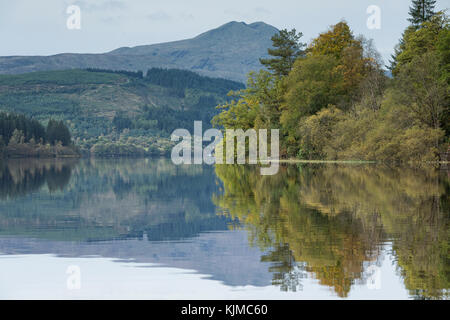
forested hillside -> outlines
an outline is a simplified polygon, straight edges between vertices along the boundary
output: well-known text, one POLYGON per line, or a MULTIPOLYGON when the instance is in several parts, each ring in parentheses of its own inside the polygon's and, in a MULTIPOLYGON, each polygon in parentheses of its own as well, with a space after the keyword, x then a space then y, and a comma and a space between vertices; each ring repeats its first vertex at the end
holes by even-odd
POLYGON ((91 152, 98 155, 132 155, 163 154, 170 150, 171 144, 169 140, 170 133, 177 128, 192 128, 194 120, 202 120, 206 126, 217 112, 216 105, 227 101, 227 91, 243 89, 243 84, 228 80, 204 77, 190 71, 155 69, 149 70, 144 77, 143 72, 118 71, 96 69, 37 72, 18 75, 0 75, 0 111, 12 112, 24 114, 46 125, 49 119, 62 120, 71 131, 75 144, 79 146, 84 153, 91 152))

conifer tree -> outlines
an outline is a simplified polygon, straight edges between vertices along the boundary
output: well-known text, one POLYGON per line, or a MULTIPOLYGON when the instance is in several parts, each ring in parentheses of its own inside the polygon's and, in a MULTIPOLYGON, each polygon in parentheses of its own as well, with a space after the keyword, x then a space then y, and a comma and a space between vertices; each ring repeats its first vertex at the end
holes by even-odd
POLYGON ((274 75, 281 77, 282 76, 287 76, 297 58, 305 54, 303 48, 307 45, 299 41, 303 35, 301 32, 297 33, 295 29, 288 31, 285 29, 280 31, 271 38, 274 47, 267 50, 269 54, 275 58, 265 59, 260 59, 260 63, 262 64, 272 71, 274 75))
POLYGON ((424 22, 429 20, 435 13, 434 10, 436 2, 436 0, 413 0, 412 3, 412 7, 410 7, 409 15, 412 17, 407 20, 411 22, 413 26, 418 27, 424 22))

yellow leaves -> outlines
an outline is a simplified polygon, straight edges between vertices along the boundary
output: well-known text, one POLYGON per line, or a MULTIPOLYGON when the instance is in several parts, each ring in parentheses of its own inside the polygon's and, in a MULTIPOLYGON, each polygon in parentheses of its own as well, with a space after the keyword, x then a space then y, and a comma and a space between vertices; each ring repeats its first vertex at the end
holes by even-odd
POLYGON ((337 24, 331 27, 327 32, 321 33, 318 37, 313 40, 308 49, 308 55, 331 55, 339 59, 341 57, 343 49, 356 44, 356 42, 348 24, 344 21, 342 21, 337 24))

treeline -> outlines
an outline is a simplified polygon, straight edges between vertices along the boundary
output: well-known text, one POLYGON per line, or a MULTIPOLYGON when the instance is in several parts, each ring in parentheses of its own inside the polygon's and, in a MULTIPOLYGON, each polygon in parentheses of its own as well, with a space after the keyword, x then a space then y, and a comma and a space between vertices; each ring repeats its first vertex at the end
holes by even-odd
POLYGON ((13 136, 15 131, 21 133, 22 138, 22 142, 29 142, 32 138, 36 141, 45 140, 46 138, 46 130, 44 126, 38 121, 34 119, 31 119, 21 114, 17 114, 1 112, 0 115, 0 139, 2 143, 8 145, 11 140, 13 136))
POLYGON ((448 16, 442 12, 434 12, 434 1, 414 1, 410 12, 412 23, 404 33, 391 64, 393 79, 386 77, 380 56, 370 41, 361 36, 355 37, 347 22, 341 21, 322 33, 308 45, 300 42, 302 33, 284 30, 272 37, 273 48, 268 50, 272 58, 260 60, 266 69, 249 76, 247 88, 233 93, 236 99, 221 106, 222 112, 213 119, 213 124, 218 127, 247 129, 252 128, 280 129, 280 152, 283 157, 305 159, 352 160, 376 160, 394 162, 417 161, 434 161, 438 159, 438 154, 447 150, 449 139, 450 30, 448 16), (426 5, 425 11, 414 6, 426 5))
POLYGON ((13 144, 35 143, 55 145, 60 142, 62 146, 67 146, 71 144, 71 135, 69 130, 63 121, 58 121, 50 119, 46 128, 38 121, 21 114, 0 112, 0 141, 3 146, 13 144))
POLYGON ((132 77, 140 79, 143 79, 143 71, 139 71, 133 72, 135 71, 119 70, 115 70, 96 68, 88 68, 84 70, 91 72, 108 73, 124 75, 128 77, 132 77))
POLYGON ((205 126, 208 126, 212 118, 218 113, 215 107, 218 103, 218 101, 214 96, 208 95, 203 95, 198 98, 198 102, 193 105, 184 107, 184 111, 176 110, 162 106, 150 107, 146 105, 141 108, 141 112, 136 116, 132 118, 123 112, 117 112, 112 121, 114 128, 120 132, 126 129, 156 130, 161 133, 168 135, 174 130, 178 128, 185 128, 189 130, 193 128, 194 121, 203 121, 205 126))
POLYGON ((171 89, 173 94, 178 97, 184 98, 186 89, 198 89, 216 93, 222 95, 226 95, 231 90, 237 90, 242 89, 245 87, 242 83, 230 80, 219 78, 212 78, 200 75, 194 72, 186 70, 176 69, 152 68, 148 70, 144 77, 143 71, 112 70, 97 68, 87 68, 86 71, 93 72, 118 74, 139 79, 143 79, 148 83, 154 84, 160 86, 171 89))
POLYGON ((235 81, 218 78, 213 78, 202 76, 194 72, 185 70, 173 69, 154 68, 149 69, 144 79, 150 83, 173 89, 179 96, 184 97, 184 93, 186 88, 203 90, 216 93, 222 95, 226 95, 231 90, 237 90, 245 88, 244 84, 235 81))

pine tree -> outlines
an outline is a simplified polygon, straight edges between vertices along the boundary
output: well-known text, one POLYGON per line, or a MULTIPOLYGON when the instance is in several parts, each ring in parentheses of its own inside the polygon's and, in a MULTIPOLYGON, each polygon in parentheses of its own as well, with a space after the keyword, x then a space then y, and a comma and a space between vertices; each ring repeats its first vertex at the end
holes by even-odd
POLYGON ((434 10, 436 2, 436 0, 413 0, 412 3, 412 7, 410 7, 409 15, 412 17, 407 20, 411 22, 413 26, 418 27, 424 22, 429 20, 435 13, 434 10))
POLYGON ((285 29, 280 31, 271 38, 274 48, 268 49, 268 54, 276 58, 266 59, 260 59, 260 63, 267 67, 270 70, 277 76, 287 76, 295 61, 298 57, 304 55, 304 51, 302 48, 306 46, 306 44, 299 42, 300 38, 304 35, 301 32, 297 33, 295 29, 288 31, 285 29))
POLYGON ((71 142, 71 135, 69 130, 63 121, 56 121, 52 119, 50 119, 47 126, 46 134, 46 138, 49 143, 53 145, 57 144, 58 141, 62 143, 63 146, 68 146, 71 142))

